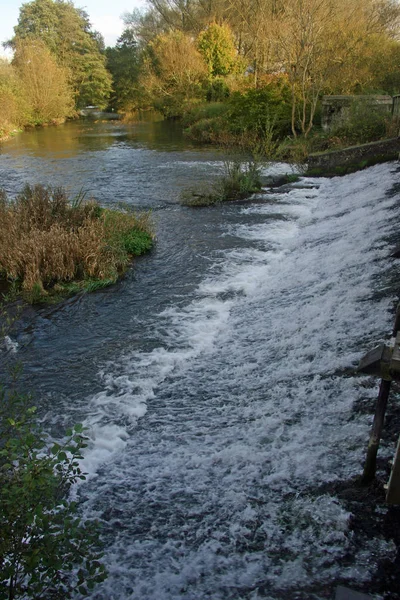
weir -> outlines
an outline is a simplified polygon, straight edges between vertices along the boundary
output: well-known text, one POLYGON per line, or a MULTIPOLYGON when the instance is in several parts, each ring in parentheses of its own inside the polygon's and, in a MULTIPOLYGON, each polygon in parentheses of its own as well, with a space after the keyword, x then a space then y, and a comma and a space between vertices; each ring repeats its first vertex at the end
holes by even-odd
MULTIPOLYGON (((0 157, 0 175, 16 188, 25 172, 44 179, 54 176, 72 188, 86 178, 94 196, 107 206, 124 199, 131 206, 154 206, 158 239, 156 251, 138 262, 124 281, 98 294, 81 296, 56 308, 43 307, 26 315, 11 340, 23 365, 21 385, 35 393, 43 420, 57 434, 71 423, 82 422, 90 429, 90 443, 82 466, 89 479, 74 491, 84 514, 101 520, 109 578, 91 594, 95 600, 232 600, 334 599, 337 586, 372 596, 395 591, 396 577, 387 576, 397 557, 395 529, 382 527, 391 510, 380 497, 363 496, 353 485, 362 470, 377 387, 375 380, 355 372, 360 358, 391 329, 400 265, 390 256, 398 240, 399 198, 398 163, 384 164, 342 178, 324 179, 305 178, 281 190, 265 189, 246 203, 234 203, 195 211, 178 205, 179 185, 213 178, 222 171, 221 155, 175 146, 166 149, 166 134, 157 149, 143 139, 143 130, 103 124, 60 129, 69 152, 56 159, 48 150, 48 131, 33 139, 25 135, 28 153, 12 143, 0 157)), ((395 442, 388 436, 381 442, 377 476, 387 482, 386 461, 394 455, 395 442)), ((287 165, 274 165, 265 169, 265 177, 287 172, 287 165)))

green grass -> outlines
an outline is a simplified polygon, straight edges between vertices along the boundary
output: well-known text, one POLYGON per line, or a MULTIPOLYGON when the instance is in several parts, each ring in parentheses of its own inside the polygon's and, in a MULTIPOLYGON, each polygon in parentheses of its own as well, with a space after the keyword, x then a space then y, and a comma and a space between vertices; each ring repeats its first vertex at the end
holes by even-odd
POLYGON ((143 254, 147 252, 152 248, 153 244, 153 239, 151 235, 147 232, 136 229, 132 229, 123 234, 122 241, 124 248, 128 254, 138 256, 143 254))

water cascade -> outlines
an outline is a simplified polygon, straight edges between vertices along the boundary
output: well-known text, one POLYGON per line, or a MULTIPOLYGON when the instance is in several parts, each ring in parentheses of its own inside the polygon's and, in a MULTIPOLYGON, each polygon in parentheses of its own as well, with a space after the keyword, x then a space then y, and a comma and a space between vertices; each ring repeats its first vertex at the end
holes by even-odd
MULTIPOLYGON (((196 179, 212 176, 220 169, 221 157, 154 152, 155 161, 145 193, 147 206, 154 199, 158 240, 155 252, 138 262, 126 279, 109 290, 71 300, 57 308, 43 308, 27 319, 11 343, 23 363, 26 382, 41 399, 45 418, 56 427, 81 421, 89 428, 90 444, 83 463, 89 479, 75 490, 85 514, 101 519, 109 578, 91 594, 95 600, 211 600, 332 598, 336 583, 360 587, 375 576, 378 560, 395 556, 394 543, 381 538, 354 537, 349 509, 335 492, 335 485, 361 473, 371 419, 370 406, 377 393, 377 385, 354 371, 362 354, 391 331, 399 268, 390 256, 398 231, 400 189, 397 163, 379 165, 342 178, 302 180, 277 191, 265 190, 251 201, 195 210, 178 206, 173 182, 178 173, 193 173, 196 179)), ((110 151, 121 167, 115 176, 140 197, 140 180, 151 153, 119 140, 109 150, 101 149, 100 155, 110 151)), ((99 171, 92 181, 95 196, 97 183, 104 203, 113 198, 113 178, 99 171)), ((70 157, 60 159, 57 177, 72 180, 70 157)), ((2 155, 0 166, 17 178, 17 159, 2 155)), ((383 456, 393 454, 394 447, 382 447, 383 456)), ((89 150, 87 168, 95 153, 89 150)))

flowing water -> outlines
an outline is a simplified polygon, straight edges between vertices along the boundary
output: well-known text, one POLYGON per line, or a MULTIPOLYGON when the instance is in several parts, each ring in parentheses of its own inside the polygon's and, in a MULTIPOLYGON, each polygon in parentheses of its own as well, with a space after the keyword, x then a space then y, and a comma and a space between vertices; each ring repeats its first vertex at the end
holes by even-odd
MULTIPOLYGON (((97 600, 204 600, 333 598, 336 583, 362 586, 374 576, 379 558, 395 556, 395 545, 382 539, 355 540, 350 525, 351 516, 334 491, 334 484, 360 474, 371 417, 354 407, 370 403, 377 393, 369 380, 354 373, 361 355, 391 331, 398 267, 389 256, 397 233, 400 194, 398 167, 394 162, 341 178, 302 180, 279 191, 265 190, 250 201, 197 210, 179 206, 180 190, 218 175, 224 156, 214 150, 192 148, 161 123, 130 126, 75 123, 60 129, 27 133, 0 148, 0 177, 9 194, 16 193, 24 181, 62 184, 74 193, 86 188, 105 205, 124 204, 152 208, 157 234, 156 250, 138 261, 125 279, 109 289, 69 300, 60 306, 26 312, 12 342, 24 367, 22 382, 36 394, 44 419, 56 428, 82 421, 89 429, 91 443, 83 463, 89 479, 76 490, 84 512, 103 521, 108 578, 91 596, 97 600)), ((286 165, 273 165, 268 171, 286 171, 286 165)))

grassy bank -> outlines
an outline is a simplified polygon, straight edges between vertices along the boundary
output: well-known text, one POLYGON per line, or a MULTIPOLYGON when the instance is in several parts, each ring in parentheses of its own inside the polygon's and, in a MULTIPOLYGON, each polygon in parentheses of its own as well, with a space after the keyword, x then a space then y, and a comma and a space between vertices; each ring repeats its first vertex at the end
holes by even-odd
POLYGON ((102 208, 94 201, 86 202, 82 194, 70 201, 63 189, 37 185, 26 187, 13 201, 9 201, 4 192, 0 192, 0 221, 2 225, 0 232, 0 279, 10 281, 12 295, 22 295, 24 299, 31 303, 56 300, 79 291, 93 291, 113 283, 126 271, 133 257, 144 253, 152 247, 153 237, 149 214, 132 214, 102 208))
POLYGON ((400 124, 399 118, 381 111, 378 105, 363 98, 354 100, 345 119, 337 122, 326 133, 319 125, 321 118, 318 110, 315 126, 308 135, 302 135, 299 131, 295 137, 290 126, 290 104, 285 87, 277 88, 270 85, 257 90, 250 90, 245 93, 235 93, 224 102, 216 102, 199 105, 185 115, 182 122, 188 138, 196 142, 213 144, 231 148, 235 147, 252 152, 261 157, 266 157, 270 160, 282 161, 301 164, 307 162, 308 154, 339 150, 352 146, 388 139, 398 135, 400 124))

